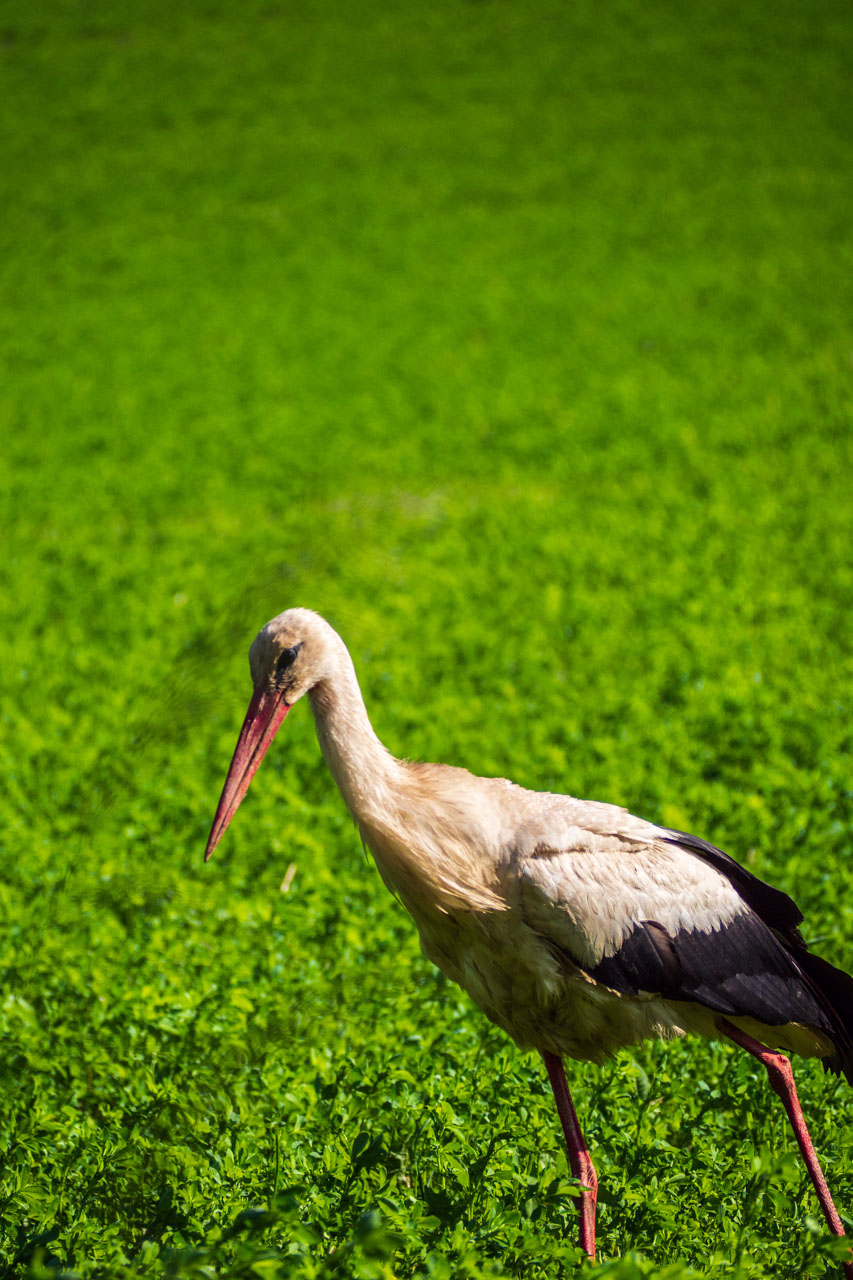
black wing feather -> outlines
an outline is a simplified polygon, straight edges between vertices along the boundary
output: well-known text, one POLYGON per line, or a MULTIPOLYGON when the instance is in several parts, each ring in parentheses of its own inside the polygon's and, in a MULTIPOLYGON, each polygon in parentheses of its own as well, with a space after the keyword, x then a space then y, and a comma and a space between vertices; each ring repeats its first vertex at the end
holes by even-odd
POLYGON ((797 1021, 818 1028, 833 1038, 834 1025, 801 970, 764 922, 750 909, 716 931, 681 929, 672 936, 656 921, 639 922, 615 953, 588 970, 592 978, 625 994, 654 993, 669 999, 694 1001, 727 1016, 748 1016, 773 1027, 797 1021))
POLYGON ((729 880, 748 909, 717 931, 679 930, 673 937, 656 921, 639 922, 614 955, 602 959, 589 973, 593 978, 624 994, 655 993, 669 999, 693 1000, 723 1015, 751 1017, 771 1027, 799 1022, 825 1033, 835 1046, 839 1057, 824 1061, 828 1069, 842 1069, 853 1084, 853 978, 809 951, 798 929, 804 915, 788 895, 760 880, 722 850, 690 834, 667 829, 665 840, 701 857, 729 880))

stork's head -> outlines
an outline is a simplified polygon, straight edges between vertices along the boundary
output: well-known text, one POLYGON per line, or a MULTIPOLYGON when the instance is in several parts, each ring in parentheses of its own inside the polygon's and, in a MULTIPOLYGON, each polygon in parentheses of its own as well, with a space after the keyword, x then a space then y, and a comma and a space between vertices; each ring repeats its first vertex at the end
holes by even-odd
POLYGON ((250 672, 255 690, 265 689, 272 695, 280 696, 289 707, 316 685, 333 673, 342 643, 334 630, 321 616, 308 609, 293 608, 275 617, 262 628, 250 646, 249 655, 250 672))
POLYGON ((257 769, 287 713, 296 701, 334 673, 343 645, 337 634, 321 616, 307 609, 294 608, 277 616, 263 627, 251 645, 249 657, 254 693, 244 720, 207 843, 205 861, 210 857, 246 793, 257 769))

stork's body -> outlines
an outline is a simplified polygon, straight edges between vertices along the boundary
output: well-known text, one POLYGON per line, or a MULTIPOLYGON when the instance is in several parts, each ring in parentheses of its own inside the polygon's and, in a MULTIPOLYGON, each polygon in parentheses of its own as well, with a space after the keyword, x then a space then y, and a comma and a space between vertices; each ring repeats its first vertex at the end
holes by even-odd
MULTIPOLYGON (((301 695, 309 696, 324 757, 386 884, 414 917, 425 954, 521 1046, 543 1053, 565 1130, 573 1171, 587 1191, 581 1203, 581 1240, 588 1252, 594 1252, 595 1175, 580 1134, 561 1067, 562 1056, 594 1061, 647 1037, 669 1038, 691 1032, 734 1039, 762 1059, 776 1081, 784 1059, 764 1046, 821 1058, 832 1069, 853 1073, 853 980, 808 952, 795 929, 802 917, 794 903, 704 841, 651 824, 616 806, 523 789, 505 780, 476 777, 463 769, 397 760, 383 747, 371 727, 348 651, 336 633, 318 614, 294 608, 272 620, 258 635, 249 654, 255 690, 208 842, 208 857, 231 819, 286 712, 301 695)), ((832 1230, 843 1233, 814 1155, 791 1082, 792 1122, 832 1230)))

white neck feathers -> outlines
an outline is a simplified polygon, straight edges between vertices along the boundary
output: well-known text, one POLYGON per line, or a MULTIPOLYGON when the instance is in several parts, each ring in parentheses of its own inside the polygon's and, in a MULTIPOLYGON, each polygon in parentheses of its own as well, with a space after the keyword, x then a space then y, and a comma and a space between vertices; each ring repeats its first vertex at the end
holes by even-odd
POLYGON ((379 740, 370 722, 350 655, 341 642, 333 673, 310 690, 309 696, 322 753, 348 807, 356 820, 362 822, 393 807, 394 792, 401 784, 401 766, 379 740))
POLYGON ((341 639, 336 636, 322 678, 308 691, 322 753, 344 799, 374 857, 387 886, 399 896, 420 925, 437 912, 505 909, 505 904, 495 892, 488 851, 493 843, 495 813, 480 793, 485 784, 463 771, 439 765, 412 765, 395 758, 377 738, 369 719, 351 658, 341 639))

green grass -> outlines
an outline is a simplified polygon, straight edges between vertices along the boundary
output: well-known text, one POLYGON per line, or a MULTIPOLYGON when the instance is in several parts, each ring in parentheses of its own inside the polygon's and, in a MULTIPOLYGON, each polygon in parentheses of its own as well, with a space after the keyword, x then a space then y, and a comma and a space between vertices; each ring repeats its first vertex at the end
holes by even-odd
MULTIPOLYGON (((390 1280, 554 1279, 578 1271, 570 1181, 545 1077, 420 957, 411 924, 367 862, 320 758, 306 706, 294 712, 213 863, 202 865, 202 847, 249 694, 246 646, 267 617, 295 603, 323 611, 350 643, 377 729, 392 750, 612 802, 713 839, 799 900, 810 940, 831 960, 853 968, 853 864, 850 839, 850 394, 853 359, 848 7, 839 3, 508 3, 303 2, 6 4, 0 13, 2 589, 0 1208, 4 1274, 390 1280)), ((601 1277, 821 1277, 838 1271, 781 1111, 755 1063, 724 1045, 642 1046, 601 1068, 573 1064, 569 1075, 601 1179, 601 1277)), ((852 1091, 803 1062, 800 1093, 841 1211, 853 1213, 852 1091)))

